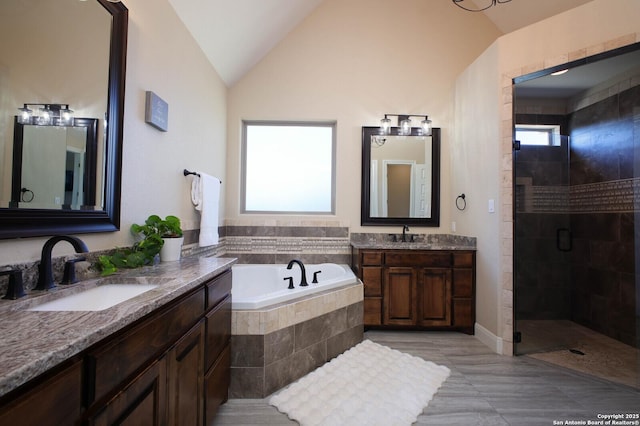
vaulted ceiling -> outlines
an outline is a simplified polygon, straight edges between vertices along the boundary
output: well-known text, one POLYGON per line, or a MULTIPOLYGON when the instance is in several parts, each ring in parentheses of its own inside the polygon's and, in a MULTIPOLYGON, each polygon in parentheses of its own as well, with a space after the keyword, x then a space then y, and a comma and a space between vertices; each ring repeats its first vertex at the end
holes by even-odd
MULTIPOLYGON (((169 0, 178 15, 190 31, 226 85, 230 87, 240 79, 309 14, 313 12, 324 0, 169 0)), ((592 0, 511 0, 510 2, 498 5, 483 12, 496 26, 503 33, 508 33, 586 3, 592 0)), ((492 0, 474 0, 479 5, 489 4, 492 0)), ((427 1, 452 1, 450 0, 423 0, 427 1)), ((465 5, 472 0, 464 0, 465 5)), ((450 7, 456 7, 452 2, 450 7)))

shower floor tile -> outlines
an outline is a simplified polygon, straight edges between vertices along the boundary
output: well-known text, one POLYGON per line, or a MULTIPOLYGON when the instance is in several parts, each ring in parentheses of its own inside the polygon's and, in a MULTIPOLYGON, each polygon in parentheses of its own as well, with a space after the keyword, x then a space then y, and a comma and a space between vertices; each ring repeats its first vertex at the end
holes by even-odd
POLYGON ((518 329, 522 334, 522 343, 518 344, 517 349, 518 354, 524 355, 556 365, 598 377, 607 380, 640 389, 640 350, 603 335, 590 329, 567 320, 528 320, 518 322, 518 329))

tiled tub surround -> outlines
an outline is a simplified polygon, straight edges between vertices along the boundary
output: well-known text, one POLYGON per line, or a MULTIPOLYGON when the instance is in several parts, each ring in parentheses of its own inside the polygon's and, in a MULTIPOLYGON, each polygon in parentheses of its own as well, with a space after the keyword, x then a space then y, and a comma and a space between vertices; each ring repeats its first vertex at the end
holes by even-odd
POLYGON ((333 290, 330 290, 287 303, 274 305, 258 310, 234 310, 232 314, 232 348, 230 398, 263 398, 308 373, 361 341, 363 334, 363 288, 361 282, 333 290))
POLYGON ((49 312, 25 311, 30 307, 58 297, 76 292, 96 284, 95 279, 68 286, 61 286, 47 292, 35 292, 17 300, 0 300, 0 333, 2 340, 0 347, 0 397, 5 394, 79 353, 90 346, 191 290, 231 267, 235 260, 230 258, 192 257, 183 259, 179 262, 162 263, 158 265, 120 272, 104 280, 108 282, 133 282, 157 284, 156 288, 106 310, 91 312, 49 312))

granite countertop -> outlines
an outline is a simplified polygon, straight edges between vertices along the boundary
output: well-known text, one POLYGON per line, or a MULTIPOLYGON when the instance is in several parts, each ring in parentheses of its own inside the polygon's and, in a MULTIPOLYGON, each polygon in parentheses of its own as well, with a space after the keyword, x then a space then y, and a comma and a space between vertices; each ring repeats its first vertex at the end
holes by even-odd
POLYGON ((157 265, 119 272, 111 276, 84 281, 68 286, 61 286, 46 292, 32 292, 26 297, 16 300, 0 300, 0 333, 2 340, 0 347, 0 397, 5 394, 151 312, 229 268, 237 261, 233 258, 191 257, 175 262, 161 263, 157 265), (102 311, 49 312, 45 311, 26 311, 31 307, 56 298, 75 293, 102 283, 131 283, 158 284, 156 288, 102 311))
POLYGON ((476 238, 472 237, 446 234, 417 234, 407 233, 407 239, 413 238, 413 242, 402 242, 402 234, 361 233, 352 233, 350 242, 353 247, 359 249, 387 249, 410 250, 476 250, 476 238))

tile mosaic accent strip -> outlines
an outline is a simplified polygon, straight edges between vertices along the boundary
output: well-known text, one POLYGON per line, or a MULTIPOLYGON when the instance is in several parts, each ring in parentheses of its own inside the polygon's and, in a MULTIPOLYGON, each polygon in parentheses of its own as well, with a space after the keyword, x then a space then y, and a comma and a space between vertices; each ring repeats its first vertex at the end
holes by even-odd
POLYGON ((540 186, 516 185, 516 207, 518 212, 529 213, 628 213, 640 211, 640 178, 613 181, 571 186, 540 186))

